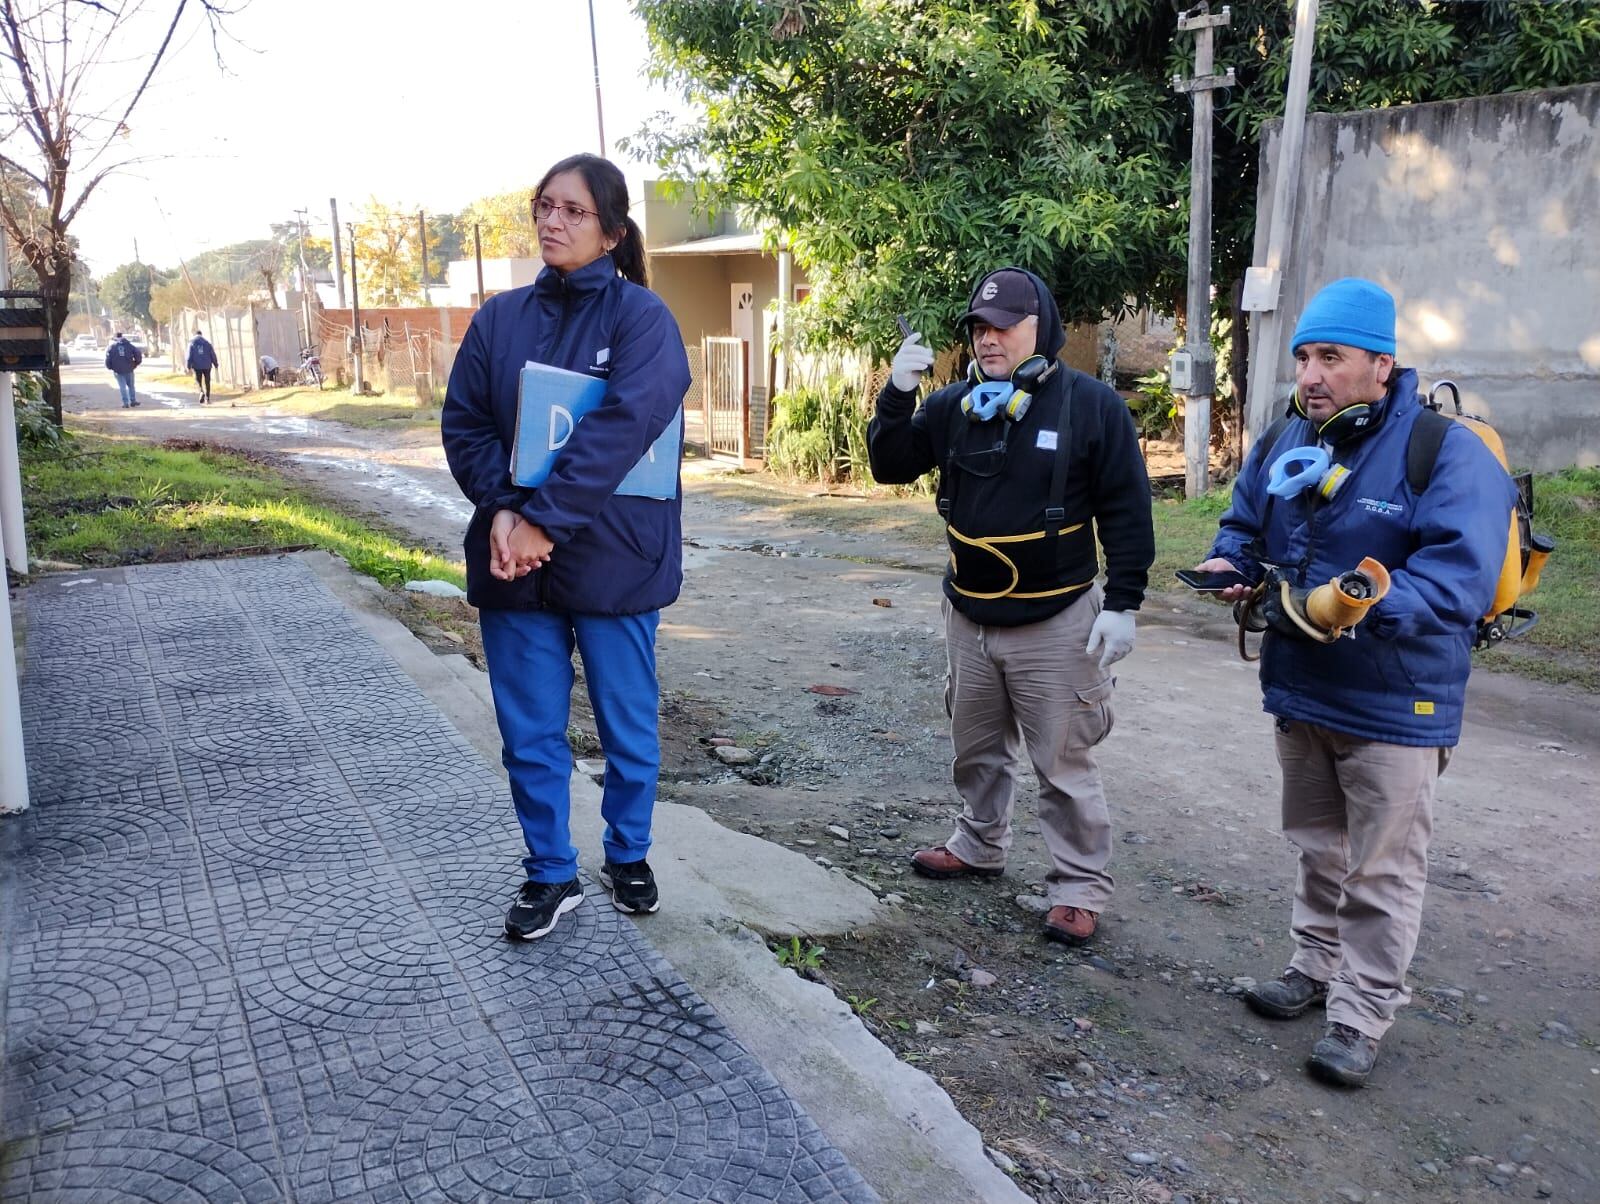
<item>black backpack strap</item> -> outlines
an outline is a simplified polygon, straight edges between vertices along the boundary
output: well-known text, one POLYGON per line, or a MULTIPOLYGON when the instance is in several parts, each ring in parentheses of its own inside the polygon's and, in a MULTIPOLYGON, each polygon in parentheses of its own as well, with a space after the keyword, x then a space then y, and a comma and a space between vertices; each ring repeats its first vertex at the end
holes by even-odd
POLYGON ((1453 420, 1437 410, 1425 407, 1418 416, 1409 437, 1406 458, 1406 480, 1413 494, 1421 495, 1427 487, 1445 435, 1453 424, 1453 420))
POLYGON ((955 399, 950 406, 950 416, 947 423, 945 457, 940 473, 936 497, 937 512, 948 523, 952 512, 955 487, 955 449, 960 431, 967 420, 959 399, 955 399))
POLYGON ((1069 374, 1067 389, 1060 408, 1057 427, 1057 440, 1048 497, 1049 504, 1045 512, 1046 522, 1062 522, 1065 518, 1064 502, 1068 469, 1071 452, 1071 431, 1072 405, 1080 373, 1070 368, 1062 368, 1069 374))

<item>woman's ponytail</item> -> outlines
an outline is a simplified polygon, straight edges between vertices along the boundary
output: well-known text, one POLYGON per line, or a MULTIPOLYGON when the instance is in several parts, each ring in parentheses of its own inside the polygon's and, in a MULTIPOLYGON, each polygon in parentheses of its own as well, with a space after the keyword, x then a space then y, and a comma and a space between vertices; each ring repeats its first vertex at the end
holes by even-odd
POLYGON ((624 216, 623 221, 623 236, 611 253, 618 271, 624 278, 642 287, 648 287, 647 266, 642 233, 633 218, 624 216))

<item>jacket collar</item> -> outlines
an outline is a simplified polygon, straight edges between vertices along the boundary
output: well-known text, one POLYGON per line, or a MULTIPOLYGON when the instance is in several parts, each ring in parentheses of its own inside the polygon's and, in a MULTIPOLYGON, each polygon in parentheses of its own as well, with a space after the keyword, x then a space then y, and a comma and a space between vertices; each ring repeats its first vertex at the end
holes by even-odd
POLYGON ((534 287, 536 295, 563 301, 575 300, 603 292, 618 276, 612 256, 603 253, 599 258, 583 267, 564 274, 548 266, 543 268, 536 279, 534 287))

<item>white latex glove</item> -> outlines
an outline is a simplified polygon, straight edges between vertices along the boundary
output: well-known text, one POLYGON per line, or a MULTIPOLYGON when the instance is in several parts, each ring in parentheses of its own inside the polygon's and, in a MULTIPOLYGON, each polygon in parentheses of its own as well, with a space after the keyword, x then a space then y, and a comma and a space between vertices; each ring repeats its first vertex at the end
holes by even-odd
POLYGON ((911 333, 902 343, 891 362, 891 382, 896 388, 906 392, 914 392, 918 387, 925 371, 931 367, 934 361, 934 352, 922 343, 920 333, 911 333))
POLYGON ((1103 672, 1132 652, 1135 640, 1135 613, 1103 610, 1093 624, 1085 650, 1087 655, 1093 656, 1098 649, 1101 653, 1099 668, 1103 672))

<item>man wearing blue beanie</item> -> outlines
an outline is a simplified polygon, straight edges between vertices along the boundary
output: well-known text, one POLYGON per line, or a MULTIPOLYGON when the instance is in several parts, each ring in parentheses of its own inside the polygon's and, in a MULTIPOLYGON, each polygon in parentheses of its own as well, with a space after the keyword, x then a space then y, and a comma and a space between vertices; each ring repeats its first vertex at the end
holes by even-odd
MULTIPOLYGON (((1298 876, 1290 926, 1296 950, 1282 976, 1247 990, 1244 1000, 1259 1015, 1288 1021, 1324 1003, 1327 1023, 1308 1060, 1311 1072, 1334 1085, 1361 1086, 1372 1072, 1380 1042, 1409 996, 1405 978, 1419 935, 1436 782, 1458 742, 1475 630, 1495 597, 1516 487, 1484 442, 1462 426, 1426 413, 1418 399, 1416 373, 1396 366, 1395 300, 1373 281, 1348 277, 1327 285, 1306 304, 1292 338, 1297 388, 1288 410, 1255 444, 1241 469, 1204 571, 1236 571, 1266 588, 1253 595, 1267 621, 1259 660, 1265 711, 1274 717, 1284 833, 1298 851, 1298 876), (1371 557, 1388 573, 1387 592, 1342 634, 1308 622, 1305 595, 1371 557), (1418 426, 1444 428, 1430 472, 1414 486, 1407 454, 1418 426)), ((1219 595, 1234 602, 1252 595, 1252 587, 1237 586, 1219 595)))

